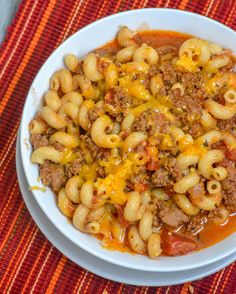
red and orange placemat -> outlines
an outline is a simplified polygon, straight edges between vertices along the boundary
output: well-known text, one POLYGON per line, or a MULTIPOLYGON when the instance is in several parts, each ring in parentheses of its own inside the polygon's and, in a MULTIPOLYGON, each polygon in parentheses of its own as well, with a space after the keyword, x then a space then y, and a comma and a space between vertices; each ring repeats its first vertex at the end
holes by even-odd
POLYGON ((8 30, 7 36, 0 50, 0 198, 0 293, 110 293, 236 293, 236 263, 211 276, 198 281, 182 285, 167 287, 135 287, 108 281, 84 270, 63 256, 41 233, 32 219, 22 199, 18 186, 15 167, 15 149, 17 132, 25 99, 30 86, 34 78, 41 66, 50 54, 68 37, 82 27, 102 17, 126 10, 147 7, 166 7, 182 9, 202 14, 217 20, 234 29, 236 28, 236 0, 207 0, 203 1, 185 0, 137 0, 133 1, 123 0, 105 0, 101 1, 91 0, 23 0, 14 21, 8 30))

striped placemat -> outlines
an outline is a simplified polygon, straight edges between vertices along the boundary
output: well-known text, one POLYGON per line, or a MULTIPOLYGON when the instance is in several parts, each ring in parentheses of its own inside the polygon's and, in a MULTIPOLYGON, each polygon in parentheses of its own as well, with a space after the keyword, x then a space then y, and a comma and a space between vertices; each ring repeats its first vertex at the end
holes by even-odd
POLYGON ((73 263, 60 253, 41 233, 32 219, 22 199, 17 182, 15 166, 15 148, 17 131, 24 102, 31 83, 43 63, 56 47, 72 34, 82 27, 102 17, 122 11, 145 7, 171 7, 196 12, 213 18, 235 29, 236 25, 236 0, 207 0, 203 1, 173 0, 105 0, 101 1, 91 0, 23 0, 14 21, 8 30, 7 36, 0 50, 0 198, 0 293, 110 293, 223 293, 236 293, 236 263, 211 276, 198 281, 177 286, 165 287, 140 287, 130 286, 109 281, 86 271, 73 263))

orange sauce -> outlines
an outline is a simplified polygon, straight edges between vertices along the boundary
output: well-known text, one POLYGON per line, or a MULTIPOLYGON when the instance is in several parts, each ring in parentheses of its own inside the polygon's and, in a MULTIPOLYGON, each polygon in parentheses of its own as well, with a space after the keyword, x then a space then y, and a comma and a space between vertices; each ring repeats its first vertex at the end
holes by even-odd
POLYGON ((186 40, 192 37, 192 36, 188 34, 171 31, 159 30, 148 30, 150 31, 145 31, 139 32, 134 36, 134 40, 139 44, 145 43, 155 48, 158 47, 165 45, 168 45, 180 47, 181 44, 186 40))
POLYGON ((102 234, 98 234, 94 236, 101 241, 103 247, 109 250, 113 251, 117 251, 130 253, 134 254, 134 252, 129 248, 126 238, 128 236, 125 236, 124 240, 120 241, 113 239, 112 240, 112 236, 105 236, 102 234))
MULTIPOLYGON (((150 30, 148 31, 141 31, 136 33, 134 37, 134 39, 139 45, 143 43, 145 43, 155 48, 160 46, 167 45, 180 47, 183 42, 188 39, 192 37, 192 36, 188 34, 171 31, 159 30, 150 30)), ((117 51, 121 48, 116 39, 110 41, 101 47, 95 50, 98 52, 105 51, 107 50, 116 52, 117 51)))
POLYGON ((103 239, 102 244, 103 247, 109 250, 115 250, 117 251, 130 253, 134 254, 134 252, 124 243, 119 242, 115 240, 109 239, 103 239))
MULTIPOLYGON (((211 246, 223 240, 228 237, 236 231, 236 214, 231 216, 230 215, 229 219, 226 224, 222 225, 218 225, 211 222, 205 225, 204 229, 199 233, 198 238, 193 238, 196 242, 198 246, 198 250, 202 250, 203 249, 211 246)), ((120 242, 111 238, 107 238, 100 235, 94 236, 98 239, 102 241, 102 245, 105 249, 135 254, 135 252, 131 250, 128 246, 128 241, 126 237, 124 242, 120 242)))
MULTIPOLYGON (((142 31, 135 33, 134 40, 139 44, 145 43, 155 48, 166 45, 175 46, 179 48, 184 41, 192 37, 192 36, 188 34, 171 31, 159 30, 150 30, 146 31, 142 31)), ((200 250, 206 248, 215 244, 221 241, 232 234, 236 231, 236 213, 235 215, 230 216, 228 222, 223 225, 217 225, 212 222, 207 223, 202 231, 198 234, 198 238, 194 238, 198 244, 198 249, 200 250)), ((128 247, 127 235, 125 238, 124 243, 116 241, 111 238, 105 238, 101 235, 96 235, 97 239, 102 240, 103 245, 106 249, 113 250, 117 250, 122 252, 135 253, 128 247)), ((114 55, 120 48, 117 40, 113 40, 96 50, 98 52, 105 52, 109 51, 114 55)))
POLYGON ((212 222, 209 222, 205 227, 199 234, 199 238, 198 243, 199 249, 203 249, 211 246, 221 241, 226 238, 232 234, 236 231, 236 214, 230 216, 228 221, 226 224, 222 225, 217 225, 212 222))

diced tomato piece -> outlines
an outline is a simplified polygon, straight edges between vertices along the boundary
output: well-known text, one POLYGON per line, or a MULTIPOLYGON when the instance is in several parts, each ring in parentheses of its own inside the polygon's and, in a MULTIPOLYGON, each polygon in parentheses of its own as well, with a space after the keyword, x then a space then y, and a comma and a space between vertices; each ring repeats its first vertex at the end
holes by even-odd
POLYGON ((225 105, 225 100, 223 96, 220 96, 217 101, 219 104, 224 105, 225 105))
POLYGON ((215 145, 214 149, 218 149, 223 151, 224 153, 226 149, 226 146, 224 142, 220 141, 221 142, 216 143, 216 147, 215 145))
POLYGON ((139 144, 144 148, 142 149, 147 149, 147 145, 148 145, 147 141, 144 141, 139 144))
POLYGON ((226 154, 227 159, 231 160, 232 161, 236 162, 236 148, 231 148, 231 149, 226 147, 225 156, 226 154))
POLYGON ((105 96, 104 99, 106 103, 111 104, 114 99, 114 93, 112 89, 110 89, 105 96))
POLYGON ((122 206, 117 204, 118 205, 115 205, 117 209, 118 216, 117 217, 120 224, 125 228, 127 228, 129 226, 129 222, 124 219, 124 210, 122 206))
POLYGON ((147 184, 142 181, 135 183, 134 186, 134 190, 139 192, 143 192, 147 190, 148 188, 148 184, 147 184))
POLYGON ((126 187, 130 189, 130 190, 134 190, 134 184, 128 181, 126 183, 126 187))
POLYGON ((123 140, 128 137, 128 133, 125 131, 121 131, 119 135, 120 135, 120 136, 123 140))
POLYGON ((146 148, 147 158, 148 160, 146 165, 146 169, 150 171, 156 171, 158 168, 158 151, 157 147, 153 146, 149 146, 146 148))
POLYGON ((156 171, 158 168, 158 162, 157 161, 153 161, 152 158, 148 163, 147 161, 146 168, 147 170, 152 171, 156 171))
POLYGON ((166 187, 165 186, 164 190, 167 195, 171 197, 172 196, 176 194, 176 193, 173 189, 173 185, 170 185, 166 187))
POLYGON ((197 244, 191 239, 183 236, 181 236, 175 233, 170 232, 166 230, 164 230, 161 235, 162 249, 165 254, 170 256, 174 256, 183 255, 193 251, 197 248, 197 244))
POLYGON ((218 142, 220 143, 217 143, 217 145, 216 149, 218 149, 224 152, 227 159, 232 161, 236 162, 236 148, 230 148, 226 146, 227 145, 222 142, 218 142))

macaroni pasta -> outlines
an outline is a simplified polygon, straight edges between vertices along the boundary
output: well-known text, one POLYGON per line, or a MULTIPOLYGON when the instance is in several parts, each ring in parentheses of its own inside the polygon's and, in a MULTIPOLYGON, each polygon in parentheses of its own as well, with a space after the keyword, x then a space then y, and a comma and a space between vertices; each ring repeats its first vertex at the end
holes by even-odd
POLYGON ((153 260, 162 254, 169 255, 181 255, 195 250, 208 243, 201 234, 207 226, 230 223, 231 214, 236 212, 236 131, 236 87, 235 60, 232 52, 208 41, 198 38, 171 32, 135 32, 126 27, 121 27, 117 35, 116 40, 81 57, 71 54, 65 56, 64 61, 67 68, 62 68, 55 72, 50 79, 48 91, 44 94, 44 104, 29 125, 29 129, 33 151, 31 157, 31 162, 39 165, 39 173, 43 183, 56 193, 58 206, 63 215, 71 219, 74 227, 82 232, 95 235, 102 241, 104 246, 108 244, 140 254, 148 254, 153 260))

